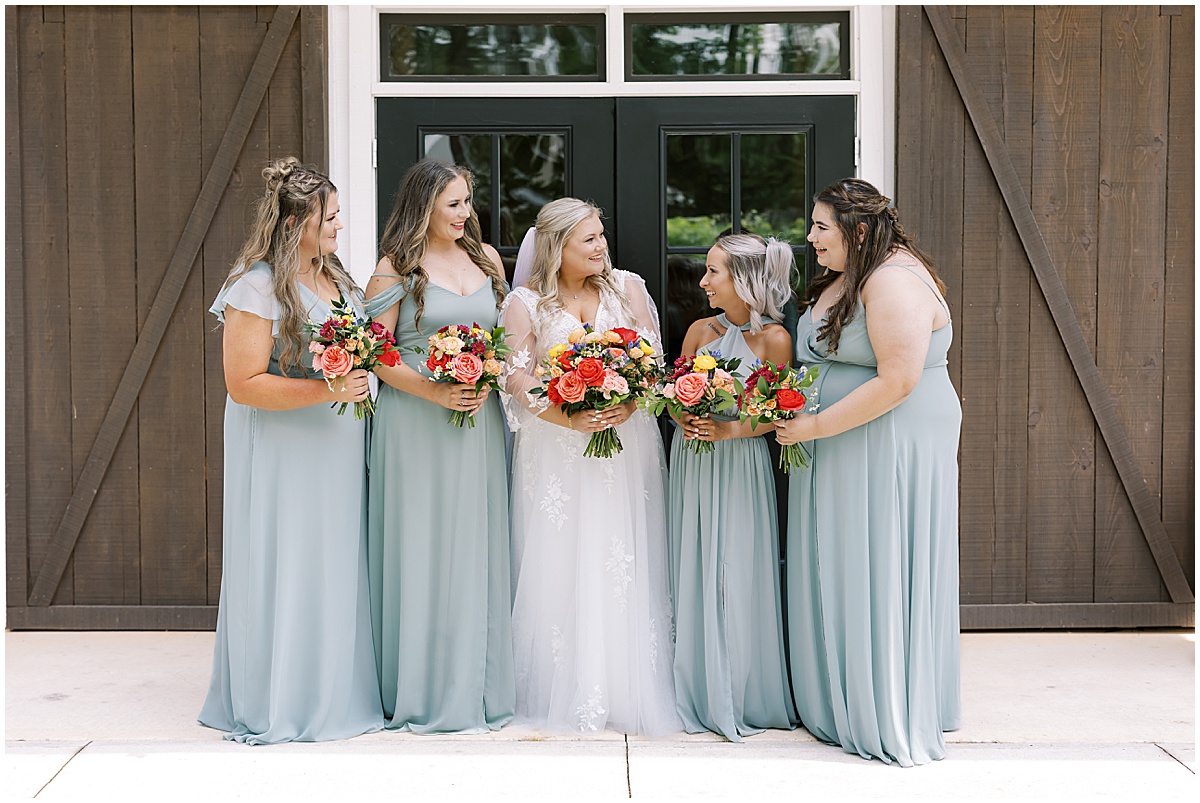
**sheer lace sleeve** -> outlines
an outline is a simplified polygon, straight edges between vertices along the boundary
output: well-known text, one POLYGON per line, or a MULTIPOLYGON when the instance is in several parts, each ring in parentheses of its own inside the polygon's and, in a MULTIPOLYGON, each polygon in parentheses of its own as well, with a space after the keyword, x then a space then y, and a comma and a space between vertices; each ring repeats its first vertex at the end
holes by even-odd
POLYGON ((648 292, 644 279, 636 274, 625 271, 614 271, 623 278, 623 289, 631 311, 635 318, 635 329, 649 339, 651 345, 661 357, 662 355, 662 346, 659 314, 657 308, 648 292))
POLYGON ((513 349, 506 361, 506 372, 501 381, 501 396, 502 406, 510 429, 515 431, 527 424, 551 406, 548 400, 530 395, 529 391, 537 388, 542 384, 535 371, 539 361, 540 352, 531 312, 535 303, 528 292, 518 288, 507 296, 501 309, 499 321, 506 333, 507 343, 513 349))

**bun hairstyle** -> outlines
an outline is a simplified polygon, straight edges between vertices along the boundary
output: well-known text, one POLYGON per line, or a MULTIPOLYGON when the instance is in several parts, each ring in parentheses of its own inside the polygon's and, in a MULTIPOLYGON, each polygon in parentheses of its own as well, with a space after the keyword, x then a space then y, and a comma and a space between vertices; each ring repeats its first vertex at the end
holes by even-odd
POLYGON ((795 260, 791 248, 787 242, 773 238, 765 239, 753 233, 725 234, 714 243, 728 256, 727 265, 738 296, 746 304, 750 314, 751 333, 762 331, 764 316, 776 322, 783 321, 783 309, 792 295, 790 280, 795 260))
MULTIPOLYGON (((424 294, 429 282, 428 276, 421 264, 426 251, 429 223, 439 197, 456 178, 464 179, 472 198, 476 189, 472 173, 463 167, 426 158, 413 165, 404 175, 381 239, 380 248, 381 257, 387 257, 416 305, 415 324, 419 329, 424 310, 424 294)), ((465 223, 463 237, 455 242, 465 251, 473 263, 490 279, 498 308, 507 293, 505 277, 484 251, 479 220, 472 203, 469 219, 465 223)))
MULTIPOLYGON (((534 260, 529 279, 528 286, 539 296, 538 311, 552 311, 562 307, 562 299, 558 284, 564 247, 576 228, 591 217, 603 218, 602 210, 590 202, 568 197, 554 200, 543 206, 537 215, 534 260)), ((591 286, 601 293, 606 289, 615 297, 626 315, 632 315, 623 293, 616 283, 610 253, 606 250, 604 254, 602 272, 586 279, 585 286, 591 286)))
MULTIPOLYGON (((836 353, 843 327, 853 318, 859 302, 862 288, 873 272, 898 251, 906 251, 923 263, 943 297, 947 289, 938 276, 931 258, 918 247, 914 239, 900 225, 897 211, 891 205, 891 199, 884 196, 870 183, 858 178, 845 178, 830 184, 814 197, 814 201, 829 206, 847 251, 843 292, 827 313, 825 321, 818 330, 818 340, 824 340, 830 353, 836 353), (860 243, 860 226, 866 226, 860 243)), ((814 305, 824 290, 838 278, 837 272, 826 270, 811 281, 804 294, 802 311, 814 305)))
POLYGON ((352 279, 334 254, 319 254, 310 265, 300 265, 299 245, 305 228, 313 218, 323 222, 327 214, 329 198, 338 191, 328 177, 314 166, 302 164, 295 157, 289 156, 271 162, 261 171, 266 190, 257 203, 251 231, 226 282, 230 284, 261 260, 272 267, 274 295, 281 308, 278 336, 282 347, 277 360, 286 375, 299 368, 307 345, 304 328, 309 316, 308 310, 301 301, 296 276, 312 267, 316 276, 326 273, 346 296, 358 290, 352 279))

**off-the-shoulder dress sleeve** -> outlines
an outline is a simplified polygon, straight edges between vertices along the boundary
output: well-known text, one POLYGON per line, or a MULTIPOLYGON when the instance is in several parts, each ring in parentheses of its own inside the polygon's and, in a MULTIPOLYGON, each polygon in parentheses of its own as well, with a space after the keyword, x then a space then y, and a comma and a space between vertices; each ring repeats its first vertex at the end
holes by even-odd
POLYGON ((530 395, 530 391, 541 386, 541 381, 535 373, 541 351, 537 339, 533 317, 537 302, 531 292, 519 287, 505 298, 499 317, 499 323, 505 330, 508 345, 513 349, 506 361, 506 371, 501 380, 501 402, 510 429, 514 431, 528 424, 550 406, 549 400, 530 395))
POLYGON ((638 332, 649 339, 651 346, 662 356, 661 332, 658 311, 642 277, 634 273, 622 270, 613 271, 622 279, 626 299, 635 318, 635 327, 638 332))
POLYGON ((225 310, 228 305, 239 310, 273 322, 272 335, 277 337, 281 312, 281 308, 274 294, 272 269, 266 262, 258 262, 234 281, 223 286, 209 310, 218 317, 221 323, 225 323, 225 310))

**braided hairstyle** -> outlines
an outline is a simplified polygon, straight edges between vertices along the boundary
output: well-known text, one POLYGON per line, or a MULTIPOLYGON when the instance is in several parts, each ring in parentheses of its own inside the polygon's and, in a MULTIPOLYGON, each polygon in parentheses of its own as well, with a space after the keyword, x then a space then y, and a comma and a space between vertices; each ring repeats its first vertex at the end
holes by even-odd
MULTIPOLYGON (((415 325, 419 329, 424 310, 424 294, 429 282, 428 276, 421 264, 426 252, 429 222, 439 197, 456 178, 463 178, 472 197, 475 191, 474 176, 466 168, 425 158, 413 165, 405 174, 380 242, 381 257, 387 257, 416 305, 415 325)), ((507 293, 505 277, 483 250, 480 222, 472 204, 470 215, 464 226, 464 235, 455 242, 465 251, 471 260, 491 281, 498 309, 507 293)))
MULTIPOLYGON (((938 276, 931 258, 917 246, 916 241, 900 226, 897 211, 890 206, 892 200, 882 195, 872 184, 858 178, 845 178, 832 183, 815 196, 814 201, 831 207, 834 222, 840 232, 847 251, 843 294, 832 306, 818 332, 818 340, 825 340, 830 353, 836 353, 843 327, 853 318, 865 281, 889 258, 899 251, 907 251, 924 265, 942 295, 946 293, 946 286, 938 276), (860 225, 866 227, 860 243, 860 225)), ((802 298, 802 311, 814 305, 826 287, 837 280, 839 273, 827 269, 810 282, 802 298)))
MULTIPOLYGON (((289 156, 273 161, 262 170, 266 190, 258 202, 250 236, 243 246, 225 285, 230 284, 261 260, 272 267, 274 295, 281 308, 278 337, 282 347, 277 361, 286 376, 299 367, 308 346, 304 328, 310 313, 300 299, 297 276, 306 266, 300 264, 299 246, 305 227, 315 218, 321 226, 327 214, 329 198, 338 191, 328 178, 314 166, 301 164, 297 158, 289 156)), ((345 295, 354 292, 356 285, 335 255, 319 253, 312 264, 317 278, 324 271, 345 295)))

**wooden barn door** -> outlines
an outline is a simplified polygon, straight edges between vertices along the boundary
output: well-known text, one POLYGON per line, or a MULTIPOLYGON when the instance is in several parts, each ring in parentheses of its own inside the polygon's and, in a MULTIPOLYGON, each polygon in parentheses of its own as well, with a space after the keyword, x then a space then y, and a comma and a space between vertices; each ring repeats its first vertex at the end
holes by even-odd
POLYGON ((321 165, 326 161, 325 12, 317 7, 126 7, 6 7, 6 425, 7 623, 10 628, 130 629, 213 628, 221 573, 222 424, 225 395, 216 322, 206 313, 245 235, 251 204, 261 189, 260 170, 269 159, 291 154, 321 165))
POLYGON ((928 6, 899 9, 897 204, 903 220, 939 263, 957 319, 951 367, 964 407, 960 487, 961 602, 963 628, 1194 626, 1194 343, 1194 8, 1169 6, 1039 7, 928 6))

